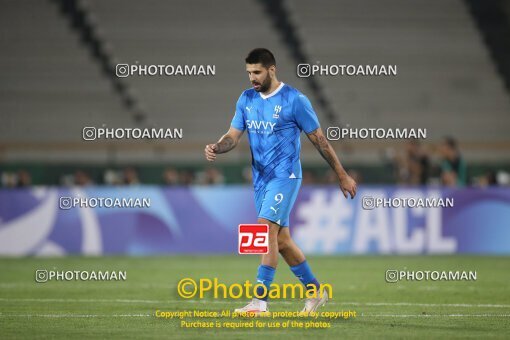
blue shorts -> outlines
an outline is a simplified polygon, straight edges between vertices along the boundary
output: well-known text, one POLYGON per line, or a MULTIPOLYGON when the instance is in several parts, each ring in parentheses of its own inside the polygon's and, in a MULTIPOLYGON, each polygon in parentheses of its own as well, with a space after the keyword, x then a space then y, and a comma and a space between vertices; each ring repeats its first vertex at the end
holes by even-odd
POLYGON ((283 227, 289 227, 289 216, 298 194, 301 183, 301 178, 295 178, 291 179, 287 178, 274 178, 266 184, 266 185, 255 192, 255 201, 258 217, 266 219, 283 227))

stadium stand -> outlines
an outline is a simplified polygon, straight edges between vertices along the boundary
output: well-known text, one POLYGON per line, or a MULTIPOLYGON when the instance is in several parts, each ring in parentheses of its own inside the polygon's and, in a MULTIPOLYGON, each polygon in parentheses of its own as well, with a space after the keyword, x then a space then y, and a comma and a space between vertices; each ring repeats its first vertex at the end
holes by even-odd
MULTIPOLYGON (((228 9, 199 0, 191 5, 185 1, 160 2, 110 1, 89 0, 80 2, 116 62, 155 64, 208 64, 216 66, 216 75, 211 77, 130 77, 125 79, 154 126, 183 128, 185 138, 181 141, 145 143, 115 142, 86 143, 81 140, 82 127, 87 126, 136 127, 136 123, 113 89, 111 83, 58 8, 56 2, 27 1, 15 6, 7 6, 2 14, 0 46, 4 52, 0 57, 4 67, 0 90, 0 111, 4 112, 4 124, 0 124, 0 159, 5 162, 58 162, 127 163, 202 162, 203 145, 216 139, 228 126, 238 94, 249 85, 244 70, 243 56, 254 46, 265 46, 274 51, 278 61, 280 79, 309 94, 308 81, 296 76, 296 64, 260 2, 243 0, 230 5, 228 9), (130 21, 129 27, 118 23, 130 21), (23 25, 29 19, 32 25, 23 25)), ((459 140, 468 162, 507 161, 510 102, 472 19, 462 1, 420 1, 411 3, 401 0, 392 1, 391 6, 374 1, 360 3, 318 1, 313 3, 300 0, 286 3, 311 63, 334 64, 397 64, 398 76, 394 78, 360 77, 319 77, 319 81, 333 104, 339 123, 357 127, 427 127, 429 144, 446 135, 453 135, 459 140)), ((335 143, 347 164, 380 164, 383 151, 399 143, 366 141, 335 143)), ((239 149, 223 157, 224 162, 246 162, 249 158, 245 139, 239 149)), ((304 143, 305 162, 320 163, 320 157, 308 143, 304 143)), ((318 109, 323 125, 327 122, 318 109)))

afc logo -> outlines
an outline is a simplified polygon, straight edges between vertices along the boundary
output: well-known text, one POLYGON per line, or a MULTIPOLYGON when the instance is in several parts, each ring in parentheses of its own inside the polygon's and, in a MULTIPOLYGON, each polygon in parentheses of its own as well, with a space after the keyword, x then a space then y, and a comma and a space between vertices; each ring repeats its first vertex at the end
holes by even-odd
POLYGON ((282 108, 283 107, 279 105, 275 105, 274 110, 273 118, 275 118, 275 119, 279 118, 279 113, 281 112, 282 108))
POLYGON ((269 230, 269 226, 266 224, 240 224, 238 232, 238 254, 267 254, 268 252, 269 230))

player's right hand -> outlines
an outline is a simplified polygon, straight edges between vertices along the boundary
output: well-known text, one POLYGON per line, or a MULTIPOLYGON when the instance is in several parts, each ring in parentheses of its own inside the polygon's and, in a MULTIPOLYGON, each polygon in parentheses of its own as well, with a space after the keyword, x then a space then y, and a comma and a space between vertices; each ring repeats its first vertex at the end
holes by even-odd
POLYGON ((211 162, 215 160, 216 158, 217 145, 215 144, 207 144, 204 151, 205 153, 205 158, 209 161, 211 162))

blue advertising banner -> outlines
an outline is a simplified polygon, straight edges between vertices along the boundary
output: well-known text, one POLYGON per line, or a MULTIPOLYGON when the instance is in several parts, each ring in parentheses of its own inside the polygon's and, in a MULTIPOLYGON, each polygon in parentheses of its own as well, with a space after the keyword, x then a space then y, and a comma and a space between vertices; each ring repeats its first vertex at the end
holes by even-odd
MULTIPOLYGON (((178 187, 136 186, 132 187, 39 188, 0 190, 0 255, 14 256, 83 254, 88 255, 118 254, 141 255, 162 254, 237 253, 239 223, 256 223, 253 188, 245 186, 195 187, 178 187)), ((439 254, 468 253, 491 254, 510 254, 510 188, 471 189, 412 188, 398 187, 360 187, 355 199, 345 199, 338 188, 323 186, 303 186, 291 214, 291 231, 294 239, 306 254, 439 254)))

